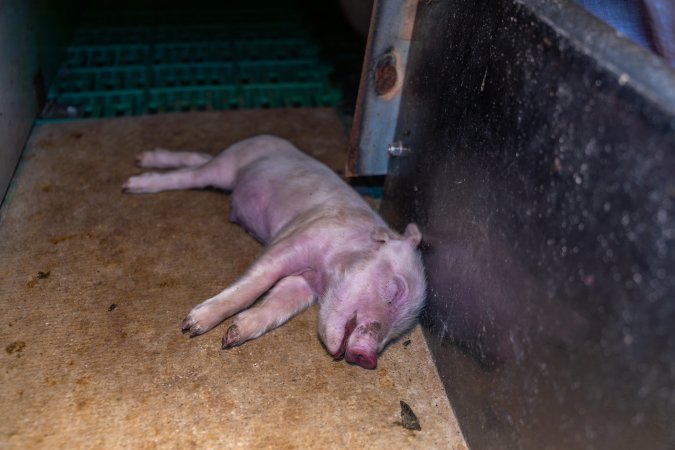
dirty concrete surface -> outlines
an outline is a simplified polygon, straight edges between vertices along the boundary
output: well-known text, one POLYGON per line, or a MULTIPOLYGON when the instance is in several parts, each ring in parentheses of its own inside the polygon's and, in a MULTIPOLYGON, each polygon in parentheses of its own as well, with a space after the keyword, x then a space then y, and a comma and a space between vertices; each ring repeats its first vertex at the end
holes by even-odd
POLYGON ((180 333, 179 324, 191 307, 223 289, 243 273, 262 248, 239 227, 228 222, 229 196, 213 190, 163 193, 145 196, 122 195, 119 185, 130 175, 141 171, 133 166, 135 153, 156 147, 218 152, 231 143, 255 134, 270 133, 285 137, 339 171, 344 167, 346 138, 338 116, 332 109, 298 109, 281 111, 204 112, 51 124, 34 129, 9 201, 4 204, 0 226, 0 343, 3 347, 0 380, 0 448, 436 448, 465 449, 465 445, 441 385, 419 328, 390 346, 381 357, 375 372, 332 360, 317 338, 315 306, 280 328, 242 346, 224 352, 220 347, 227 322, 201 337, 190 339, 180 333), (422 430, 416 431, 402 426, 400 400, 410 406, 422 430))

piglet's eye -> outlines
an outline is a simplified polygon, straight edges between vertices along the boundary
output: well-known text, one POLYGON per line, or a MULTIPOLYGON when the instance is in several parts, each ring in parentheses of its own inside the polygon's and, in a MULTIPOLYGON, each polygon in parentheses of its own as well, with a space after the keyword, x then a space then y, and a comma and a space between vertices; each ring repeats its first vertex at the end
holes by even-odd
POLYGON ((392 238, 391 233, 387 228, 381 227, 379 227, 372 231, 371 235, 371 239, 379 243, 386 243, 392 238))
POLYGON ((387 302, 387 304, 397 306, 402 300, 406 298, 408 290, 406 281, 401 275, 396 275, 388 281, 384 287, 383 297, 387 302))

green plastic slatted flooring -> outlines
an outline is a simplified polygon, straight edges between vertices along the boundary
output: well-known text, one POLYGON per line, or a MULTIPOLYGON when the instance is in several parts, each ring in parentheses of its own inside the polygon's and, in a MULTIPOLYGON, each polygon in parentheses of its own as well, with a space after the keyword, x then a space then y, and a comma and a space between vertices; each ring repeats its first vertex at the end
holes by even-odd
POLYGON ((72 44, 67 49, 65 60, 48 92, 48 103, 39 121, 46 121, 125 116, 181 111, 321 106, 337 106, 342 100, 341 92, 328 82, 333 67, 320 59, 318 45, 293 12, 274 18, 275 13, 263 15, 264 21, 251 21, 251 17, 259 17, 260 13, 244 15, 220 11, 221 17, 207 11, 190 18, 186 12, 174 12, 173 17, 158 17, 156 13, 137 11, 113 14, 109 12, 86 18, 88 26, 76 30, 72 44), (194 24, 205 18, 211 20, 210 24, 194 24))

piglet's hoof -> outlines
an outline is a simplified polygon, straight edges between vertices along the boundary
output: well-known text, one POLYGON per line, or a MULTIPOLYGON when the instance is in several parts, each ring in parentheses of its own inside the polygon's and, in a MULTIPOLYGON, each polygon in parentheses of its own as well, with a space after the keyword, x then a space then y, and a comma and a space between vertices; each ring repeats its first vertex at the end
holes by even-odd
POLYGON ((194 337, 203 334, 204 330, 196 324, 194 322, 190 316, 187 316, 181 324, 181 330, 183 334, 189 334, 190 337, 194 337))
POLYGON ((222 343, 222 349, 228 349, 233 347, 239 344, 239 340, 240 336, 238 326, 236 325, 231 325, 228 329, 223 338, 222 343))

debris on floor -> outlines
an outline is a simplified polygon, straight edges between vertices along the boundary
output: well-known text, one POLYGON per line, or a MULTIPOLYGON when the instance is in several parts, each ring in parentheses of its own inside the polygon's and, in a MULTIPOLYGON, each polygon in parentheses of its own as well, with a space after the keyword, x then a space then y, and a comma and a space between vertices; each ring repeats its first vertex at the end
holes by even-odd
POLYGON ((421 431, 421 426, 417 417, 410 406, 404 401, 400 399, 401 415, 401 420, 396 423, 409 430, 421 431))

